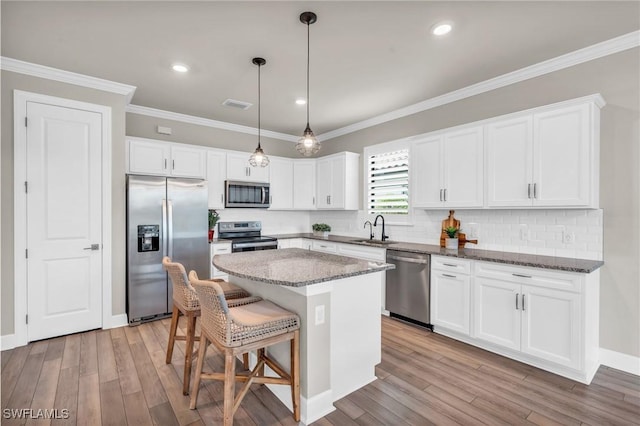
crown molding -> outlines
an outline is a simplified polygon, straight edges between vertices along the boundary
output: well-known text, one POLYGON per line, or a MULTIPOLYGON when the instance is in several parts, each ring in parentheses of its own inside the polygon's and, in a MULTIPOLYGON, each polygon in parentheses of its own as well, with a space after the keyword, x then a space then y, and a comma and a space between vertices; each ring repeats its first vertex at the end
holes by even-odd
POLYGON ((640 46, 640 31, 635 31, 630 33, 565 54, 500 76, 405 107, 365 120, 321 134, 317 136, 319 141, 325 141, 370 127, 417 113, 510 85, 557 71, 576 65, 630 49, 640 46))
POLYGON ((0 59, 0 69, 41 78, 62 82, 109 92, 124 95, 128 104, 130 103, 136 90, 135 86, 128 85, 108 80, 67 71, 46 66, 27 62, 3 56, 0 59))
MULTIPOLYGON (((165 119, 203 126, 243 133, 254 135, 258 135, 258 128, 241 125, 210 119, 195 116, 136 105, 128 105, 125 112, 136 114, 165 119)), ((277 139, 289 142, 297 142, 300 136, 291 135, 267 130, 261 129, 260 134, 266 137, 277 139)))

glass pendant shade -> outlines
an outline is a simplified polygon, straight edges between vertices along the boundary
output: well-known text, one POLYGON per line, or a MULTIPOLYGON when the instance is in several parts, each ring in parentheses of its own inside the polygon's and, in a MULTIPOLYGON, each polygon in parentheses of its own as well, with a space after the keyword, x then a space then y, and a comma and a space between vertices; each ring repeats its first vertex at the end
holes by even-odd
POLYGON ((320 142, 318 141, 308 124, 302 136, 298 141, 296 145, 296 150, 302 155, 307 157, 316 154, 320 150, 321 146, 320 142))
POLYGON ((266 64, 266 60, 262 58, 253 58, 252 63, 258 66, 258 145, 254 153, 250 156, 249 163, 253 167, 265 167, 269 165, 269 159, 261 147, 260 140, 260 136, 261 131, 260 127, 261 123, 261 99, 260 70, 261 66, 266 64))
POLYGON ((253 154, 250 157, 249 162, 252 167, 265 167, 269 165, 270 161, 267 155, 265 155, 263 150, 261 147, 257 147, 253 154))

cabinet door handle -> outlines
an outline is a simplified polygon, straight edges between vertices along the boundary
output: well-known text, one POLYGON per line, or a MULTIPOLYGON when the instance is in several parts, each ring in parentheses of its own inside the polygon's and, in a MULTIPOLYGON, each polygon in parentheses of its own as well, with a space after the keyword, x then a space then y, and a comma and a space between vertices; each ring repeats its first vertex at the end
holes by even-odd
POLYGON ((515 304, 516 310, 519 310, 519 293, 517 293, 516 296, 515 300, 515 304))
POLYGON ((315 195, 312 199, 312 204, 315 205, 316 204, 315 197, 315 195))
POLYGON ((528 184, 527 194, 529 199, 531 199, 531 183, 528 184))
POLYGON ((447 199, 447 190, 445 187, 444 192, 444 200, 446 203, 447 199))
POLYGON ((526 295, 522 294, 522 311, 525 311, 525 296, 526 295))
POLYGON ((442 203, 443 200, 443 197, 442 192, 443 194, 443 189, 440 189, 439 195, 439 199, 442 203))
POLYGON ((225 203, 224 202, 224 198, 223 200, 224 195, 222 193, 221 195, 221 204, 225 203))
POLYGON ((167 167, 167 160, 165 157, 164 162, 164 168, 166 171, 167 167))
POLYGON ((533 186, 533 198, 536 199, 537 199, 537 183, 534 183, 533 186))
POLYGON ((520 274, 513 273, 512 275, 517 277, 526 278, 532 278, 532 276, 531 276, 520 274))
POLYGON ((452 275, 446 274, 443 273, 442 276, 452 278, 457 278, 457 277, 452 275))
POLYGON ((175 170, 175 160, 172 160, 172 170, 175 170))

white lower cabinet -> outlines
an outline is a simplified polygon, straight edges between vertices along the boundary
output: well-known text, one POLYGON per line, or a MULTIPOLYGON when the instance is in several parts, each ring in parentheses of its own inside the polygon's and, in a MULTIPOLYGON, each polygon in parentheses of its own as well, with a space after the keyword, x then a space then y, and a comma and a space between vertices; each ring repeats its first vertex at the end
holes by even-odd
POLYGON ((470 276, 462 271, 469 269, 469 261, 463 261, 459 259, 443 258, 432 255, 431 270, 431 322, 435 329, 444 328, 455 333, 468 336, 470 332, 470 276))
POLYGON ((228 254, 232 252, 232 247, 230 241, 220 241, 218 242, 214 242, 210 244, 210 258, 211 278, 216 278, 221 279, 228 280, 228 275, 224 272, 219 270, 213 265, 212 260, 215 255, 222 254, 228 254))
POLYGON ((432 321, 435 331, 480 347, 584 383, 590 383, 599 365, 599 271, 584 274, 479 261, 467 261, 472 263, 470 275, 443 271, 442 263, 450 263, 452 270, 454 265, 447 257, 432 256, 432 321), (465 314, 470 316, 470 327, 465 329, 465 314), (464 291, 465 283, 470 284, 470 291, 464 291), (465 297, 470 294, 471 303, 467 304, 465 297))

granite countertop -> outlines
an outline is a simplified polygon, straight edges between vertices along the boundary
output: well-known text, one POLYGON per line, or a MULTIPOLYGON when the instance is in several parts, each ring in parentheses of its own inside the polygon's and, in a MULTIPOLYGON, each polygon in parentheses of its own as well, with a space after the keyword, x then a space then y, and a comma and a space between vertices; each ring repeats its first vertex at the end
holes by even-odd
POLYGON ((213 263, 217 269, 232 275, 266 283, 288 286, 300 287, 318 283, 393 269, 395 265, 384 263, 374 262, 336 255, 295 248, 288 249, 255 251, 218 255, 213 257, 213 263))
POLYGON ((392 242, 387 244, 375 243, 363 242, 364 238, 333 235, 326 237, 318 237, 311 233, 300 233, 298 234, 289 234, 271 235, 279 239, 302 238, 353 244, 374 247, 406 251, 425 254, 430 254, 454 257, 507 264, 573 272, 582 273, 590 273, 601 267, 604 263, 603 261, 549 256, 467 248, 456 250, 445 249, 437 245, 403 242, 392 242))

